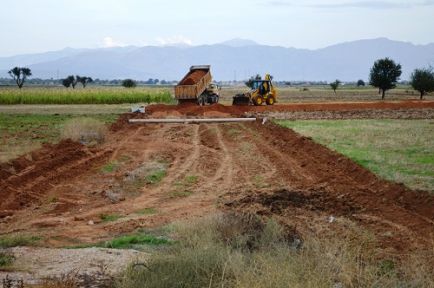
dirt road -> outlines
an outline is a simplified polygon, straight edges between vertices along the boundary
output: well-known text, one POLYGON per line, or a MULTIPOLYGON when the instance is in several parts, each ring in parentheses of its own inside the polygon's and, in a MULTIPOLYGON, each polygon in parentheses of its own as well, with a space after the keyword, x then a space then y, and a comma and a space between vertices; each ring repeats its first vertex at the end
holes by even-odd
POLYGON ((377 235, 383 247, 400 252, 415 249, 430 249, 434 235, 434 198, 426 193, 411 191, 401 185, 379 180, 376 176, 344 157, 292 131, 269 123, 229 124, 173 125, 131 125, 126 123, 126 115, 114 125, 106 143, 97 148, 90 148, 68 141, 48 146, 0 167, 0 192, 3 200, 0 204, 0 234, 21 233, 43 236, 45 245, 52 247, 96 242, 143 227, 156 227, 182 219, 209 214, 220 209, 255 212, 260 215, 272 216, 301 233, 316 233, 323 230, 345 230, 348 221, 362 225, 377 235))

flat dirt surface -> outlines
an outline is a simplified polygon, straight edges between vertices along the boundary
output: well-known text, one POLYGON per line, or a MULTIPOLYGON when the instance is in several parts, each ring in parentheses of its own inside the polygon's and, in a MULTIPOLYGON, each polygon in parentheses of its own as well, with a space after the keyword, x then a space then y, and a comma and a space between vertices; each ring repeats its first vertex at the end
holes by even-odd
MULTIPOLYGON (((60 247, 101 241, 144 227, 156 227, 183 219, 210 214, 218 210, 232 210, 276 217, 279 221, 304 235, 326 231, 345 231, 350 223, 360 225, 377 236, 380 246, 390 252, 399 254, 415 250, 432 250, 434 231, 434 197, 423 191, 412 191, 401 185, 378 179, 375 175, 346 158, 292 131, 269 122, 264 124, 260 121, 244 124, 203 124, 197 125, 159 124, 146 125, 128 124, 127 119, 145 117, 139 114, 124 114, 113 126, 104 145, 92 148, 70 141, 64 141, 54 145, 48 145, 36 151, 4 164, 0 168, 0 234, 22 233, 42 236, 47 247, 60 247), (117 215, 110 221, 101 215, 117 215)), ((224 106, 216 105, 212 107, 172 107, 178 114, 191 116, 232 115, 224 106)), ((152 117, 165 111, 159 105, 148 107, 152 117)))
POLYGON ((48 279, 57 276, 80 276, 75 280, 80 282, 81 287, 106 287, 104 281, 109 281, 111 276, 119 274, 123 271, 133 262, 142 263, 149 254, 133 250, 121 249, 90 248, 78 249, 59 249, 28 247, 17 247, 4 250, 8 253, 12 254, 15 258, 12 268, 16 267, 18 270, 11 274, 10 271, 0 271, 0 280, 7 278, 15 280, 22 280, 27 284, 38 284, 41 279, 48 279), (79 272, 87 272, 85 274, 79 272))

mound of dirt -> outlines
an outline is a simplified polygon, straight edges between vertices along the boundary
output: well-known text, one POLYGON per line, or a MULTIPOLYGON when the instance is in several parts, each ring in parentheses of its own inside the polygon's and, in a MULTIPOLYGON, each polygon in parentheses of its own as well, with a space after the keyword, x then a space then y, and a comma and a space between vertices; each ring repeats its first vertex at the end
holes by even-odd
POLYGON ((226 203, 226 206, 231 207, 244 208, 252 205, 257 207, 257 213, 263 215, 283 214, 285 210, 298 208, 306 210, 325 212, 338 216, 350 216, 361 209, 356 204, 342 198, 337 198, 322 191, 308 190, 299 190, 295 189, 291 190, 285 189, 277 189, 279 190, 263 191, 252 191, 240 199, 226 203))
POLYGON ((0 211, 5 215, 9 214, 7 210, 17 210, 34 203, 37 203, 44 194, 48 186, 55 184, 79 175, 106 157, 110 151, 101 151, 97 148, 89 148, 79 143, 69 140, 64 140, 57 144, 44 144, 42 148, 4 164, 0 168, 1 181, 0 184, 0 193, 2 201, 0 203, 0 211))
POLYGON ((343 112, 348 111, 355 111, 355 113, 362 113, 365 111, 372 111, 385 110, 392 111, 388 114, 393 114, 393 111, 407 109, 434 109, 434 101, 396 101, 394 102, 375 102, 325 103, 305 103, 281 104, 270 106, 229 106, 218 104, 203 106, 199 106, 195 103, 185 103, 181 105, 166 105, 162 104, 150 105, 146 107, 146 114, 151 117, 155 117, 166 113, 165 116, 186 116, 191 117, 206 116, 213 117, 218 114, 218 117, 245 117, 247 114, 251 116, 262 115, 257 113, 288 112, 314 112, 339 111, 343 112))
POLYGON ((206 75, 207 71, 205 70, 196 70, 194 71, 188 75, 188 77, 182 81, 179 85, 193 85, 197 83, 202 78, 206 75))

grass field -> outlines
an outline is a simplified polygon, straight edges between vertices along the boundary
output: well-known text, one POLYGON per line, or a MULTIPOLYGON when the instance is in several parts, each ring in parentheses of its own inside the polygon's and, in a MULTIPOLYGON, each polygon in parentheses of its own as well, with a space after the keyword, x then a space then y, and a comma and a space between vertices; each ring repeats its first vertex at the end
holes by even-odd
POLYGON ((40 147, 42 143, 54 143, 58 142, 62 134, 63 127, 68 120, 84 117, 95 119, 107 123, 112 123, 118 116, 114 114, 79 115, 61 115, 29 114, 0 114, 0 163, 24 154, 40 147))
POLYGON ((121 87, 103 87, 68 89, 58 87, 54 88, 30 87, 26 87, 20 90, 16 88, 0 88, 0 104, 85 104, 108 104, 131 103, 173 103, 174 101, 169 90, 156 88, 140 88, 128 89, 121 87))
POLYGON ((413 189, 427 190, 434 194, 434 144, 433 140, 434 130, 434 120, 310 120, 306 121, 278 121, 282 126, 289 127, 302 134, 311 137, 318 142, 345 155, 384 178, 393 181, 403 183, 413 189))
MULTIPOLYGON (((304 87, 277 87, 278 99, 279 103, 317 102, 322 101, 381 101, 381 95, 378 94, 378 89, 371 87, 360 87, 348 86, 340 87, 335 94, 329 86, 308 86, 304 87)), ((398 88, 387 91, 385 100, 419 100, 419 96, 418 92, 406 86, 399 86, 398 88)), ((238 93, 247 92, 248 88, 244 86, 238 87, 223 87, 221 91, 221 102, 225 104, 232 103, 232 97, 238 93)), ((434 100, 434 96, 432 92, 431 94, 424 97, 425 99, 434 100)))
MULTIPOLYGON (((113 87, 94 86, 86 88, 67 89, 63 87, 25 87, 21 90, 14 87, 0 87, 0 105, 25 104, 110 104, 133 103, 175 103, 174 96, 174 89, 170 87, 137 87, 133 89, 128 89, 121 87, 113 87)), ((278 95, 278 99, 279 103, 298 102, 339 101, 377 101, 381 100, 378 90, 372 87, 363 87, 345 86, 338 89, 336 94, 327 86, 288 87, 277 87, 278 95)), ((388 91, 386 95, 386 100, 419 100, 419 94, 412 89, 406 86, 398 86, 400 87, 388 91)), ((234 95, 248 91, 247 86, 235 86, 233 87, 223 87, 220 92, 220 101, 224 104, 230 104, 234 95)), ((434 96, 431 92, 431 95, 426 95, 425 99, 434 100, 434 96)))

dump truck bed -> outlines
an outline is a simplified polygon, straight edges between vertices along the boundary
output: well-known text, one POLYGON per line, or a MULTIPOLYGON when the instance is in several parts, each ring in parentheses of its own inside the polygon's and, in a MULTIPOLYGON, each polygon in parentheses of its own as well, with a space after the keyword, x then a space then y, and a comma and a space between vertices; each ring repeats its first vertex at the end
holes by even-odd
POLYGON ((212 77, 210 71, 210 66, 206 65, 201 66, 192 66, 187 74, 179 83, 175 88, 175 98, 179 100, 196 99, 205 91, 212 80, 212 77))

